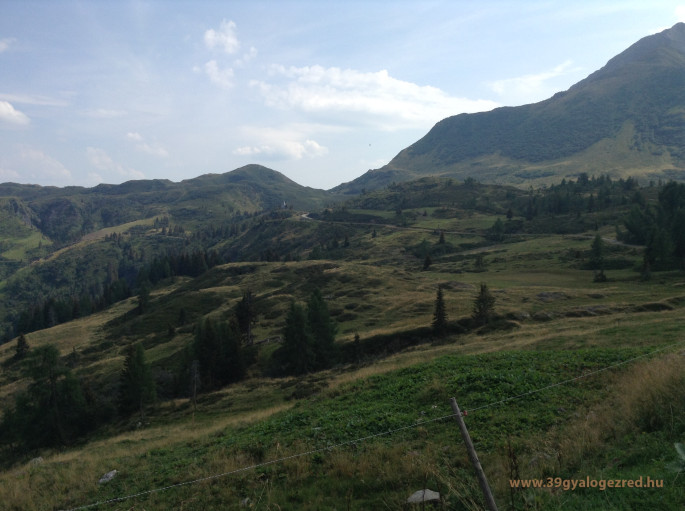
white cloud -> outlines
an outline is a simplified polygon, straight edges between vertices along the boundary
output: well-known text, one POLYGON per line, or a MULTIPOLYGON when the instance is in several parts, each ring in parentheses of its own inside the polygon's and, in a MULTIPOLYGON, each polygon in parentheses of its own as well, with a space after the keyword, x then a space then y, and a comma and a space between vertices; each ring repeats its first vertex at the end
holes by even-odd
POLYGON ((103 150, 98 148, 88 147, 86 153, 89 161, 97 170, 111 174, 111 173, 115 173, 120 176, 133 179, 144 179, 145 177, 143 173, 134 169, 129 168, 116 162, 103 150))
POLYGON ((234 73, 232 69, 228 68, 221 70, 215 60, 210 60, 205 65, 205 72, 213 83, 219 86, 219 87, 227 89, 233 87, 233 81, 234 73))
POLYGON ((68 105, 67 101, 47 96, 40 95, 18 94, 0 94, 0 100, 16 103, 25 104, 44 106, 48 106, 63 107, 68 105))
POLYGON ((20 145, 13 150, 0 154, 0 179, 10 179, 26 183, 30 182, 45 185, 64 185, 72 180, 72 174, 61 162, 42 151, 27 145, 20 145))
POLYGON ((159 157, 168 157, 168 151, 158 144, 150 144, 146 142, 143 136, 136 132, 129 132, 126 136, 127 139, 135 143, 137 148, 142 151, 151 155, 159 157))
POLYGON ((16 41, 16 39, 12 38, 2 38, 4 39, 0 39, 0 53, 2 53, 7 50, 9 49, 10 45, 16 41))
POLYGON ((234 61, 234 65, 237 67, 243 67, 256 57, 258 53, 257 49, 254 47, 250 47, 249 51, 242 56, 241 58, 234 61))
POLYGON ((539 73, 495 81, 487 84, 493 91, 502 96, 507 96, 519 98, 526 100, 539 101, 540 97, 554 92, 549 85, 549 81, 562 76, 578 71, 579 67, 573 67, 572 61, 567 61, 550 70, 544 71, 539 73))
POLYGON ((328 153, 328 149, 293 127, 280 129, 248 127, 243 129, 245 135, 255 141, 254 145, 241 146, 233 150, 233 154, 241 156, 260 156, 269 159, 284 159, 299 160, 305 158, 314 158, 322 156, 328 153))
POLYGON ((236 30, 236 24, 232 21, 222 20, 219 30, 209 29, 204 33, 204 39, 206 46, 210 49, 218 48, 229 54, 234 54, 240 49, 240 43, 237 37, 236 30))
POLYGON ((13 170, 7 169, 0 166, 0 182, 6 182, 10 181, 17 182, 19 179, 19 173, 13 170))
POLYGON ((90 110, 85 113, 89 117, 99 119, 110 119, 117 118, 125 116, 128 113, 122 110, 106 109, 99 108, 101 109, 90 110))
POLYGON ((269 83, 262 81, 254 81, 250 83, 261 92, 269 106, 286 109, 295 108, 311 113, 329 116, 345 115, 348 121, 366 123, 390 130, 405 128, 419 128, 433 125, 437 121, 454 114, 489 110, 499 105, 491 101, 452 97, 436 87, 419 85, 391 77, 386 70, 375 72, 362 72, 350 69, 326 68, 319 66, 286 68, 282 66, 273 66, 270 73, 276 80, 284 77, 286 84, 269 83))
POLYGON ((10 124, 17 125, 28 125, 30 121, 29 117, 20 111, 16 110, 9 102, 5 101, 0 101, 0 120, 10 124))

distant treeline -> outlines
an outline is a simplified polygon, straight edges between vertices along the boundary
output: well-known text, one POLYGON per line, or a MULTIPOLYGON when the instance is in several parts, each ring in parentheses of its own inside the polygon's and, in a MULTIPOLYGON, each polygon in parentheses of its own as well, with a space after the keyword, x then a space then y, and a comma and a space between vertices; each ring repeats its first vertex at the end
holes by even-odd
POLYGON ((581 173, 576 181, 563 179, 560 184, 554 185, 530 196, 524 205, 520 206, 522 216, 529 220, 541 215, 556 215, 570 213, 589 213, 605 209, 609 207, 634 203, 644 204, 645 200, 639 189, 638 183, 634 178, 621 179, 613 181, 609 176, 590 177, 585 173, 581 173))
POLYGON ((109 283, 105 285, 102 293, 95 296, 91 293, 85 292, 78 296, 63 298, 51 297, 24 310, 19 315, 14 325, 15 335, 24 334, 50 327, 98 312, 117 302, 130 297, 144 287, 154 285, 163 279, 175 276, 184 276, 197 277, 211 268, 224 262, 218 252, 197 250, 190 252, 185 252, 157 257, 141 268, 133 279, 118 278, 115 272, 110 272, 109 283))

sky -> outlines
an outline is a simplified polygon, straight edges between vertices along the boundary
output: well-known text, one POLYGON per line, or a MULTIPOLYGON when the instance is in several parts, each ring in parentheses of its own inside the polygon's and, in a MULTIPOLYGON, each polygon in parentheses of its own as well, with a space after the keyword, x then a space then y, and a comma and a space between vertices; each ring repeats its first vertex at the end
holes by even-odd
POLYGON ((132 1, 0 0, 0 181, 57 186, 88 186, 142 179, 184 180, 208 173, 224 173, 254 162, 276 170, 302 185, 326 190, 388 163, 396 154, 425 135, 436 122, 449 116, 541 101, 585 78, 636 41, 685 20, 685 0, 493 1, 316 0, 132 1))

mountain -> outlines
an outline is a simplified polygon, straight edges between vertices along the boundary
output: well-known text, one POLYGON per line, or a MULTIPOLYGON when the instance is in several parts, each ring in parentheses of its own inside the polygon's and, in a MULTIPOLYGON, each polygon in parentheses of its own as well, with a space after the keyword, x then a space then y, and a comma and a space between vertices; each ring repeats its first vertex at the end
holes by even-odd
POLYGON ((401 152, 389 163, 380 169, 372 170, 355 180, 332 189, 337 192, 354 193, 428 175, 441 175, 464 179, 470 176, 485 182, 522 185, 548 184, 583 172, 621 177, 682 179, 685 168, 685 23, 678 23, 670 29, 642 39, 611 60, 603 67, 569 89, 541 102, 522 106, 498 108, 489 112, 456 115, 440 121, 421 139, 401 152))
POLYGON ((280 208, 284 203, 302 209, 317 208, 331 200, 331 193, 299 185, 278 172, 258 165, 249 165, 224 174, 209 174, 176 183, 166 180, 136 180, 117 185, 101 184, 92 188, 74 187, 59 188, 9 183, 0 184, 0 198, 8 198, 0 203, 4 216, 14 225, 32 227, 51 240, 60 243, 71 242, 90 232, 158 215, 169 215, 174 221, 193 222, 215 219, 219 221, 237 211, 250 212, 280 208))

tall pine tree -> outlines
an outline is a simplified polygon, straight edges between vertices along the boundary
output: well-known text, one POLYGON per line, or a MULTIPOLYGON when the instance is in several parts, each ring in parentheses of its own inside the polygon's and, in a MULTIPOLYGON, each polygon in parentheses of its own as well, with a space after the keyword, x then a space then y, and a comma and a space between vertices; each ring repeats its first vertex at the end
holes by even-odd
POLYGON ((242 335, 246 345, 250 345, 253 343, 252 332, 252 327, 256 324, 257 316, 255 305, 255 298, 250 289, 244 292, 242 298, 235 307, 235 314, 240 332, 242 335))
POLYGON ((600 234, 597 233, 591 246, 591 253, 590 264, 594 272, 594 282, 603 282, 607 280, 606 276, 604 273, 604 257, 605 249, 604 242, 600 234))
POLYGON ((445 334, 447 329, 447 317, 444 300, 442 288, 443 287, 439 286, 437 292, 435 304, 435 309, 433 317, 432 327, 434 335, 439 337, 445 334))
POLYGON ((315 365, 316 369, 321 369, 330 367, 336 361, 337 357, 335 342, 335 338, 337 331, 337 324, 331 319, 327 305, 319 289, 315 289, 310 296, 307 305, 307 316, 309 329, 313 337, 313 345, 315 356, 315 365))
POLYGON ((494 311, 495 297, 490 292, 486 284, 481 283, 479 293, 474 301, 472 317, 477 324, 480 325, 487 324, 492 318, 494 311))
POLYGON ((119 407, 120 412, 126 415, 139 410, 142 419, 144 412, 144 406, 152 402, 156 399, 156 389, 149 365, 146 362, 144 349, 141 343, 128 345, 126 352, 126 356, 120 378, 119 407))
POLYGON ((24 359, 29 352, 30 347, 26 338, 22 332, 18 337, 15 349, 15 353, 14 358, 18 360, 24 359))
POLYGON ((299 304, 293 302, 286 318, 286 323, 283 333, 284 341, 280 348, 274 353, 273 362, 273 372, 277 374, 286 374, 299 375, 330 367, 336 362, 338 353, 335 343, 335 336, 337 332, 337 325, 331 318, 326 303, 318 289, 313 291, 308 300, 306 309, 299 304))
POLYGON ((293 302, 286 318, 286 324, 283 333, 283 344, 275 353, 276 373, 298 375, 314 371, 316 367, 316 351, 314 347, 314 339, 309 326, 305 309, 300 305, 293 302))
POLYGON ((245 374, 245 367, 241 344, 240 334, 236 324, 232 322, 218 321, 208 318, 197 325, 195 340, 193 347, 194 355, 199 364, 199 370, 203 387, 207 389, 214 389, 241 380, 245 374))

